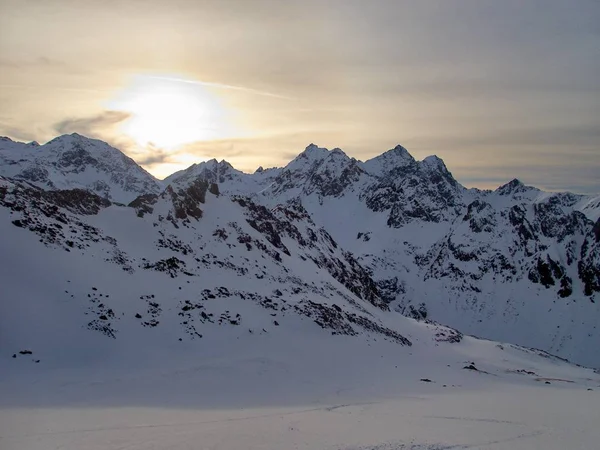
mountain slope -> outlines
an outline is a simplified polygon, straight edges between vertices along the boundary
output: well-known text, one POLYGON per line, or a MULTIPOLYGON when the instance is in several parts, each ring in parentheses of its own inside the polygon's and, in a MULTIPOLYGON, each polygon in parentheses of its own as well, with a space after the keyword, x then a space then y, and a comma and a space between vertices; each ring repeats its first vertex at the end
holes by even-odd
MULTIPOLYGON (((338 149, 331 151, 312 145, 265 183, 244 183, 254 201, 272 207, 290 202, 302 205, 314 222, 325 229, 366 268, 376 283, 380 294, 391 307, 409 316, 431 318, 473 334, 539 347, 585 364, 599 365, 600 355, 588 345, 600 338, 599 319, 600 277, 599 248, 596 230, 597 202, 595 197, 563 193, 547 193, 514 180, 494 191, 467 190, 455 180, 440 158, 433 156, 417 162, 401 145, 364 163, 351 158, 338 149)), ((227 190, 230 185, 239 193, 241 185, 224 178, 220 189, 227 190)))
MULTIPOLYGON (((3 244, 2 256, 21 275, 2 280, 13 300, 3 305, 3 349, 29 347, 56 353, 56 342, 46 349, 55 320, 65 321, 60 333, 79 333, 81 327, 113 339, 141 334, 144 328, 167 329, 170 341, 199 339, 216 327, 241 327, 252 332, 263 333, 298 316, 306 318, 333 334, 378 336, 409 347, 412 343, 398 332, 385 326, 385 312, 389 307, 378 298, 374 282, 350 254, 342 250, 325 230, 317 228, 301 208, 282 208, 273 212, 244 198, 230 198, 213 194, 214 188, 203 180, 197 180, 184 189, 169 188, 159 196, 149 196, 129 207, 115 205, 91 193, 79 190, 47 192, 21 182, 1 179, 0 194, 2 234, 12 237, 3 244), (44 288, 47 303, 36 296, 27 297, 24 277, 46 280, 43 268, 35 264, 26 270, 27 261, 47 258, 54 254, 62 277, 44 288), (22 326, 42 311, 49 316, 34 335, 22 326)), ((61 346, 70 341, 67 334, 61 346)))
POLYGON ((84 190, 46 191, 23 181, 0 177, 0 254, 2 259, 0 317, 0 431, 2 449, 190 448, 201 444, 220 450, 316 448, 350 450, 414 448, 431 450, 490 446, 507 449, 519 442, 556 450, 581 446, 591 449, 597 441, 597 393, 600 376, 592 370, 575 366, 541 351, 474 338, 433 322, 412 320, 390 310, 369 272, 295 201, 270 209, 247 197, 220 195, 218 186, 201 178, 169 187, 159 195, 145 194, 124 207, 84 190))
MULTIPOLYGON (((510 359, 513 369, 529 360, 548 371, 570 370, 569 365, 544 353, 511 346, 505 348, 465 337, 458 331, 430 321, 420 323, 391 312, 370 275, 350 253, 341 248, 326 230, 318 227, 301 204, 291 203, 271 210, 243 196, 228 197, 217 193, 217 186, 198 178, 185 187, 169 187, 160 195, 146 195, 123 207, 84 190, 45 191, 22 181, 0 178, 0 232, 11 239, 2 239, 0 248, 7 267, 2 273, 5 301, 0 305, 2 361, 14 369, 28 364, 30 349, 35 362, 54 369, 104 364, 104 355, 114 362, 132 352, 138 354, 135 359, 153 361, 152 353, 158 348, 187 355, 192 348, 205 348, 204 342, 237 339, 249 340, 292 335, 308 340, 336 340, 342 345, 358 346, 383 344, 401 355, 438 352, 456 365, 470 347, 494 348, 510 359)), ((492 358, 488 369, 502 370, 492 358)))

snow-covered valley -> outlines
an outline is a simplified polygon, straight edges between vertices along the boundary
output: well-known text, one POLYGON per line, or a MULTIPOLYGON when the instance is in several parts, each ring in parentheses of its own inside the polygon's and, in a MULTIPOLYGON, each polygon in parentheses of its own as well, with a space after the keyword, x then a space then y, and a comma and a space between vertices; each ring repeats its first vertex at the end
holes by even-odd
POLYGON ((283 331, 270 335, 233 337, 223 333, 208 337, 202 345, 154 347, 153 358, 131 347, 86 367, 47 369, 24 358, 18 364, 31 366, 3 370, 0 386, 0 441, 3 449, 233 449, 403 450, 408 449, 594 449, 598 441, 600 375, 506 345, 466 338, 461 344, 432 344, 416 326, 408 329, 412 337, 423 336, 411 349, 380 341, 366 343, 354 337, 313 336, 305 331, 283 331), (479 371, 463 369, 469 362, 474 362, 479 371))

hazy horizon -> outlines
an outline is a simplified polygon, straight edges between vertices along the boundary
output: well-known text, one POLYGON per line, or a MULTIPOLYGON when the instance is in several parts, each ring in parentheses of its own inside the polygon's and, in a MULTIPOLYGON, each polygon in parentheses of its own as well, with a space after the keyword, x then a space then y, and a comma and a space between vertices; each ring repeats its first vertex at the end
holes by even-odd
POLYGON ((582 193, 600 193, 600 3, 591 0, 563 1, 380 1, 369 3, 353 0, 312 1, 135 1, 51 0, 44 2, 0 0, 0 133, 16 140, 45 142, 58 135, 75 132, 103 140, 120 149, 159 178, 203 160, 223 158, 242 171, 284 165, 312 142, 327 148, 341 147, 349 156, 365 160, 401 144, 418 160, 434 153, 443 159, 457 180, 468 187, 495 188, 514 178, 549 191, 564 190, 582 193))

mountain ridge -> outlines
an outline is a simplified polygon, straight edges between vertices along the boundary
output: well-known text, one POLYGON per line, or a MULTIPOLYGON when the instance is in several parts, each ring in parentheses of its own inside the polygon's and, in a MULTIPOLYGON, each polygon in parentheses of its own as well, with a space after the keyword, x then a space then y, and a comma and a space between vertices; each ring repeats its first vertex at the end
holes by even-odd
MULTIPOLYGON (((405 147, 399 144, 393 148, 387 150, 380 154, 363 161, 348 156, 342 149, 338 148, 329 149, 310 143, 298 156, 302 155, 307 149, 314 148, 324 150, 328 153, 340 153, 357 162, 363 167, 376 161, 387 157, 387 162, 394 162, 394 157, 389 155, 403 155, 399 158, 396 158, 396 161, 405 159, 409 161, 418 162, 425 162, 430 164, 434 161, 440 162, 443 167, 448 170, 442 158, 434 154, 428 156, 418 161, 411 155, 405 147)), ((50 140, 44 144, 40 144, 36 141, 27 142, 15 140, 7 136, 0 136, 0 143, 10 143, 18 146, 43 147, 51 143, 71 137, 93 142, 99 142, 108 146, 116 150, 128 159, 137 162, 118 149, 110 146, 100 139, 87 137, 78 133, 71 133, 58 136, 50 140)), ((245 172, 239 169, 235 169, 231 163, 224 159, 211 158, 213 159, 194 163, 183 169, 178 170, 167 176, 162 179, 159 179, 148 173, 154 180, 165 183, 169 180, 193 167, 208 163, 226 165, 241 173, 248 175, 252 175, 266 171, 275 171, 283 168, 286 166, 278 167, 279 166, 269 167, 260 166, 253 172, 245 172)), ((600 193, 594 194, 579 194, 575 193, 574 195, 589 197, 600 200, 600 193)), ((495 189, 496 190, 515 181, 515 180, 527 187, 533 187, 535 186, 526 185, 517 179, 513 179, 495 189)), ((569 192, 567 191, 544 191, 538 188, 534 188, 547 193, 569 192)), ((470 188, 464 188, 483 191, 487 191, 490 189, 470 188)), ((2 161, 1 165, 5 165, 6 161, 2 161)), ((0 152, 3 148, 0 144, 0 152)), ((289 161, 292 162, 295 158, 289 161)))

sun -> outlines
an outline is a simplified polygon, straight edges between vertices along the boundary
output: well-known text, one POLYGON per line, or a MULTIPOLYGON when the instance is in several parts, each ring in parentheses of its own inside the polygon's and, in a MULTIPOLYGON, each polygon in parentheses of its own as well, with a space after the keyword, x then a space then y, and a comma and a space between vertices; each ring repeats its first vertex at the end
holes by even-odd
POLYGON ((150 145, 166 149, 172 149, 191 142, 222 139, 231 135, 232 129, 227 111, 218 98, 208 87, 197 81, 170 76, 141 75, 134 78, 133 82, 109 105, 110 109, 129 113, 129 117, 122 125, 120 131, 130 137, 139 145, 144 147, 150 145))

